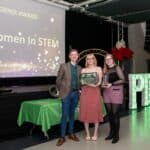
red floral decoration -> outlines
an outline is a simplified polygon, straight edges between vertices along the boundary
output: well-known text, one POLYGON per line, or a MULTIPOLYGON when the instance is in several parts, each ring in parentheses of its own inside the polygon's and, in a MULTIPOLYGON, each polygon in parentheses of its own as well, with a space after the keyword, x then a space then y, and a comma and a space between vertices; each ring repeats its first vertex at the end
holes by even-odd
POLYGON ((119 47, 115 46, 117 47, 112 48, 112 54, 116 60, 123 61, 125 59, 131 59, 133 56, 133 51, 130 49, 125 47, 125 45, 119 45, 119 47))

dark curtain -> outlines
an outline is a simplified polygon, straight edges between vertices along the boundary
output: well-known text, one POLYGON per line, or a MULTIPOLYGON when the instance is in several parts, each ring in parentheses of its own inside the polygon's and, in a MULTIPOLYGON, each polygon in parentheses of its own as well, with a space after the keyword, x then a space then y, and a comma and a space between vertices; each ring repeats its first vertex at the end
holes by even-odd
MULTIPOLYGON (((66 14, 66 60, 68 60, 68 54, 70 47, 75 48, 79 50, 79 52, 83 51, 83 50, 91 48, 95 48, 102 49, 108 52, 111 52, 112 47, 114 46, 117 40, 117 24, 115 23, 109 22, 104 20, 99 17, 95 17, 87 15, 87 14, 75 11, 67 11, 66 14)), ((98 61, 98 65, 103 66, 103 57, 97 56, 98 61)), ((127 42, 127 29, 125 29, 124 32, 124 36, 127 42)))

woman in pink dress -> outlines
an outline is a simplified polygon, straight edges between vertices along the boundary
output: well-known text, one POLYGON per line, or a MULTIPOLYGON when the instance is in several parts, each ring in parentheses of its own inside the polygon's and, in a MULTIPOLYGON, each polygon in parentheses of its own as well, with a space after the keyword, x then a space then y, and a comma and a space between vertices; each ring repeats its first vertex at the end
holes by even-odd
MULTIPOLYGON (((95 141, 96 139, 97 141, 97 137, 99 122, 103 122, 103 116, 101 106, 101 98, 100 89, 99 87, 101 83, 102 77, 102 71, 101 67, 98 67, 96 57, 95 58, 94 54, 88 54, 86 57, 85 69, 84 67, 81 72, 81 77, 83 73, 84 74, 89 73, 89 74, 96 73, 97 81, 95 84, 91 83, 86 84, 82 85, 80 99, 80 112, 79 117, 80 121, 84 123, 86 134, 86 140, 90 140, 91 139, 95 141), (90 123, 94 123, 95 128, 94 129, 94 133, 92 137, 90 137, 89 124, 90 123)), ((81 84, 83 84, 82 81, 81 84)))

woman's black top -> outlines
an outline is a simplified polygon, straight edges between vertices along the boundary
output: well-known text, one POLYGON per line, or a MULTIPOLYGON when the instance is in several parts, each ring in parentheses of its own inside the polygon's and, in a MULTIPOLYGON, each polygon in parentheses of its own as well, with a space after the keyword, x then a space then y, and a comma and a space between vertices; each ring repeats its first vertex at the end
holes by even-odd
POLYGON ((112 85, 120 85, 124 83, 125 81, 124 73, 123 72, 121 68, 119 67, 121 66, 116 65, 110 68, 108 68, 108 69, 104 76, 107 76, 107 79, 109 83, 112 83, 112 85))

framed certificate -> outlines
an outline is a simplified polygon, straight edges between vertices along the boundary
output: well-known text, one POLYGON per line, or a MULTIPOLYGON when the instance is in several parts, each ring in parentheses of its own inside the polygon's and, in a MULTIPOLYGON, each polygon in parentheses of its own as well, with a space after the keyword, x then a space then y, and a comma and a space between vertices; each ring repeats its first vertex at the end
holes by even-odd
POLYGON ((90 73, 82 73, 81 76, 81 80, 80 80, 82 85, 91 84, 96 84, 98 82, 97 73, 98 72, 92 72, 90 73))

